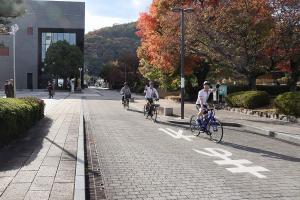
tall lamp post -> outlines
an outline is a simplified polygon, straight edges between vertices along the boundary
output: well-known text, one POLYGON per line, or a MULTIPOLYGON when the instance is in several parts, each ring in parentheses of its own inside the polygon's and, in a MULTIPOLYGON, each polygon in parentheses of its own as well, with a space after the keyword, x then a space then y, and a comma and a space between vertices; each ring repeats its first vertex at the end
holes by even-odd
POLYGON ((81 90, 82 86, 82 74, 83 68, 81 67, 79 68, 80 76, 80 83, 79 87, 81 90))
POLYGON ((127 65, 125 63, 125 82, 127 82, 127 65))
POLYGON ((19 28, 17 24, 15 24, 11 26, 11 30, 10 30, 9 34, 13 36, 13 70, 14 86, 14 99, 16 96, 16 49, 15 40, 16 34, 19 29, 19 28))
POLYGON ((183 5, 180 7, 172 8, 171 10, 174 12, 179 12, 180 14, 180 27, 181 37, 180 52, 181 78, 181 119, 184 119, 184 105, 185 87, 185 81, 184 70, 184 66, 185 60, 184 62, 185 52, 185 13, 190 13, 194 11, 192 8, 184 8, 183 5))

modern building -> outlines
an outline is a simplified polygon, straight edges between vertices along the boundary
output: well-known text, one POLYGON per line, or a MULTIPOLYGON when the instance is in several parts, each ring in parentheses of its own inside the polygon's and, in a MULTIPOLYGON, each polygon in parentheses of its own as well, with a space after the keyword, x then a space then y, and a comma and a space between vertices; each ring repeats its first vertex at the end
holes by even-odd
MULTIPOLYGON (((26 8, 26 13, 12 21, 12 24, 16 24, 19 26, 19 30, 16 34, 16 83, 17 89, 41 89, 45 88, 48 78, 44 71, 44 61, 46 52, 51 43, 66 39, 70 44, 77 45, 83 52, 84 48, 84 38, 85 16, 85 2, 55 1, 47 1, 25 0, 26 8)), ((9 35, 0 35, 0 89, 2 83, 4 84, 5 80, 12 79, 13 77, 13 36, 9 35)))

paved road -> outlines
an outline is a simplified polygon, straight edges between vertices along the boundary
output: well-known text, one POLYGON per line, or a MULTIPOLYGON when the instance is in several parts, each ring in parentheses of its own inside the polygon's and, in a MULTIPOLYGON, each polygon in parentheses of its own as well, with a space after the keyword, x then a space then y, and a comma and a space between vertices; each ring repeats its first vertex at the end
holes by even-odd
POLYGON ((84 101, 86 120, 90 120, 97 145, 102 174, 103 174, 106 192, 108 199, 296 199, 300 200, 300 147, 265 137, 239 131, 238 129, 230 128, 225 129, 225 135, 223 144, 216 144, 208 140, 203 136, 196 138, 187 130, 183 130, 159 123, 157 124, 145 119, 142 114, 135 111, 124 111, 121 106, 118 93, 111 91, 101 91, 89 90, 84 101))

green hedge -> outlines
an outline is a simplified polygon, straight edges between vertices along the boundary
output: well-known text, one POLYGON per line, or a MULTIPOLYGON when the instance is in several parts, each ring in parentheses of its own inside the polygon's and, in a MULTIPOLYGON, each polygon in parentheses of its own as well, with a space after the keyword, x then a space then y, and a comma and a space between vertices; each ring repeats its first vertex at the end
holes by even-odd
POLYGON ((239 107, 251 109, 262 107, 270 104, 270 98, 268 93, 263 91, 246 91, 242 92, 239 92, 230 94, 226 99, 227 102, 229 106, 235 107, 239 107))
POLYGON ((274 105, 278 112, 288 115, 300 117, 300 92, 288 92, 283 94, 282 94, 277 97, 274 102, 274 105))
POLYGON ((27 98, 13 99, 9 98, 5 99, 0 99, 0 146, 7 144, 7 143, 23 134, 39 120, 44 117, 44 109, 45 105, 43 101, 39 99, 32 97, 25 97, 27 98))
MULTIPOLYGON (((257 85, 257 90, 260 91, 264 91, 268 93, 269 95, 276 96, 283 93, 288 92, 290 91, 290 87, 286 85, 257 85)), ((228 94, 244 91, 248 91, 252 89, 249 86, 245 85, 228 85, 228 94)), ((298 90, 300 90, 299 86, 297 89, 298 90)))

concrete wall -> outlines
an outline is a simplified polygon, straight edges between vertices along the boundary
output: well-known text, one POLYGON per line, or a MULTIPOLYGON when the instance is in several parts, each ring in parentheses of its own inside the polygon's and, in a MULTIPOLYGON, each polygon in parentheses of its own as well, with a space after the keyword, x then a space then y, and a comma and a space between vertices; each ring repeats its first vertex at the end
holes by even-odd
MULTIPOLYGON (((18 89, 27 89, 27 73, 33 73, 33 87, 35 90, 38 86, 38 64, 38 37, 39 29, 43 28, 76 29, 80 29, 84 30, 85 24, 85 2, 72 2, 50 1, 36 1, 26 0, 26 14, 12 21, 19 25, 19 30, 16 35, 16 80, 18 89), (33 29, 33 35, 28 35, 26 30, 31 26, 33 29)), ((0 35, 0 43, 3 43, 10 48, 10 56, 6 57, 0 56, 0 85, 3 85, 5 80, 13 78, 13 60, 12 36, 6 36, 0 35)))

